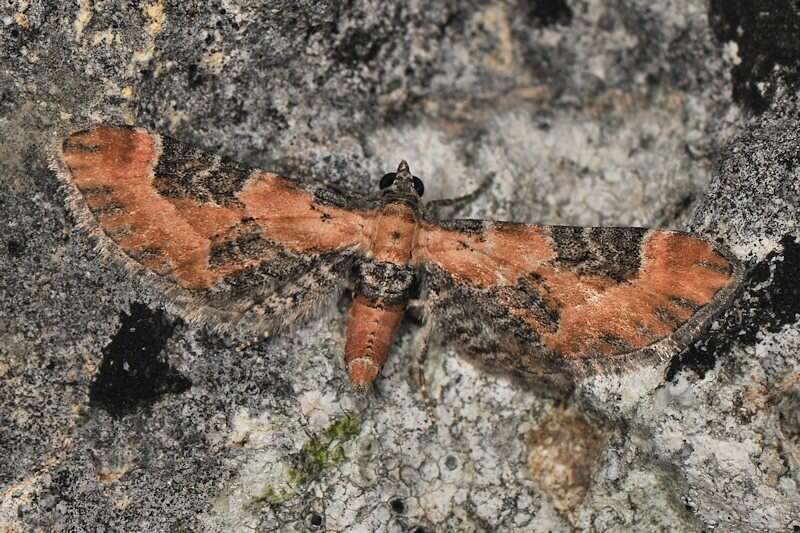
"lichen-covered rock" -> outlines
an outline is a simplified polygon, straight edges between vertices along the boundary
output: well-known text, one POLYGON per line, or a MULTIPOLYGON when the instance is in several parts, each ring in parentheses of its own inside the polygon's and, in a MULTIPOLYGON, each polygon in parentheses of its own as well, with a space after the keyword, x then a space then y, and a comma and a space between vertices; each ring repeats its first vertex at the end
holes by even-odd
POLYGON ((791 2, 674 2, 559 0, 520 2, 235 1, 53 2, 22 0, 0 5, 0 390, 0 529, 14 531, 128 530, 173 531, 309 530, 346 531, 789 530, 800 528, 800 425, 797 416, 800 363, 800 294, 798 86, 800 14, 791 2), (634 225, 691 229, 726 243, 749 267, 739 294, 700 340, 665 365, 581 381, 570 397, 553 397, 486 374, 458 358, 458 347, 432 347, 425 371, 434 417, 410 374, 418 325, 407 320, 370 402, 361 401, 349 388, 341 356, 347 301, 294 330, 259 343, 192 327, 160 308, 152 287, 93 249, 94 241, 78 227, 46 156, 56 136, 97 121, 139 124, 205 149, 309 181, 321 180, 362 193, 374 190, 382 173, 406 158, 426 184, 428 198, 463 195, 493 173, 492 187, 458 216, 579 225, 634 225), (546 419, 555 428, 565 402, 603 441, 585 457, 578 499, 561 485, 531 479, 527 462, 542 462, 527 436, 546 419))

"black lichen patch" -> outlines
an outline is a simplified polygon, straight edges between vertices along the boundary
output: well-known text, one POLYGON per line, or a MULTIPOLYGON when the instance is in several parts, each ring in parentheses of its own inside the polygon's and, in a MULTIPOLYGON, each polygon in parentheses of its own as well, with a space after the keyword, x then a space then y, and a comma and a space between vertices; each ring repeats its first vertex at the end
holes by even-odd
POLYGON ((702 378, 716 363, 718 357, 724 355, 734 343, 754 346, 758 331, 777 333, 786 325, 796 323, 800 318, 800 265, 800 242, 796 237, 786 236, 781 241, 781 248, 772 252, 747 273, 742 288, 733 305, 720 319, 720 327, 690 345, 688 349, 674 358, 666 373, 666 380, 671 382, 680 370, 690 369, 702 378))
POLYGON ((7 251, 9 256, 13 258, 18 258, 22 256, 24 252, 25 247, 23 243, 14 239, 12 239, 7 242, 7 251))
POLYGON ((694 342, 689 348, 674 358, 667 369, 665 381, 672 381, 679 372, 686 369, 694 371, 701 379, 710 370, 715 366, 717 354, 722 354, 732 345, 733 341, 729 339, 718 331, 707 337, 694 342))
POLYGON ((346 33, 343 37, 340 43, 336 48, 335 55, 336 59, 347 65, 351 66, 368 63, 376 58, 388 36, 384 35, 382 31, 359 29, 346 33))
POLYGON ((569 6, 565 0, 528 0, 526 3, 526 17, 533 27, 548 27, 556 25, 560 25, 565 26, 571 24, 573 17, 573 11, 569 6))
POLYGON ((188 389, 191 385, 190 381, 168 365, 161 353, 173 331, 173 325, 166 321, 163 311, 153 311, 143 304, 135 303, 131 305, 130 315, 122 313, 120 329, 103 351, 103 358, 100 369, 90 387, 90 401, 92 406, 103 408, 116 417, 135 409, 141 405, 149 403, 166 393, 179 393, 188 389))
POLYGON ((714 32, 718 40, 723 43, 733 41, 738 44, 738 54, 741 62, 732 69, 734 100, 756 112, 761 112, 766 109, 775 92, 774 85, 765 82, 771 77, 776 66, 784 67, 782 74, 784 81, 796 88, 800 81, 800 8, 796 0, 776 0, 769 2, 754 0, 710 0, 710 18, 714 32))
POLYGON ((202 69, 195 62, 187 67, 186 74, 189 88, 195 89, 199 87, 204 84, 208 80, 207 76, 203 73, 202 69))

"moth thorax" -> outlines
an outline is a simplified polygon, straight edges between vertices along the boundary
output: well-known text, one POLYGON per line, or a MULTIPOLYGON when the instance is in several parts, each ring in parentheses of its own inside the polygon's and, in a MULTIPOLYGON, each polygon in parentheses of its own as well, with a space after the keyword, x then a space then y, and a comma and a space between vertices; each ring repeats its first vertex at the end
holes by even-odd
POLYGON ((387 261, 402 265, 407 264, 411 258, 418 228, 415 212, 412 208, 404 204, 394 203, 385 206, 379 218, 371 247, 371 251, 375 259, 379 261, 387 261))

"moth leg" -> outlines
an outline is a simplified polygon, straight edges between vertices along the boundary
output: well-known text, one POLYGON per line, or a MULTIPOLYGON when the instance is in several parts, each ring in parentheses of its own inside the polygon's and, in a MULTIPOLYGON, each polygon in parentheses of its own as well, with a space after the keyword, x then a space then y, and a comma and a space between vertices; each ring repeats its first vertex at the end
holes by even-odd
POLYGON ((474 201, 490 187, 494 181, 495 177, 495 172, 490 172, 484 178, 477 188, 467 194, 458 197, 436 200, 427 203, 426 207, 435 218, 439 219, 440 209, 446 207, 451 208, 450 217, 452 217, 468 205, 474 201))
POLYGON ((421 313, 424 321, 423 326, 417 334, 415 338, 413 350, 414 357, 410 366, 411 377, 417 388, 422 396, 428 416, 433 420, 436 420, 435 411, 435 402, 431 396, 425 375, 425 368, 428 356, 431 336, 432 336, 434 321, 431 311, 434 303, 434 297, 427 300, 413 300, 409 302, 408 308, 413 309, 418 309, 421 313))

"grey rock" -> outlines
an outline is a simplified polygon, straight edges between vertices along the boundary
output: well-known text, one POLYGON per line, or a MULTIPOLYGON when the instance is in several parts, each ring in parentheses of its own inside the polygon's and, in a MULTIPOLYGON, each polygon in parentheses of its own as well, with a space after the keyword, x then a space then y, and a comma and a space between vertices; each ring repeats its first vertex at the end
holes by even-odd
POLYGON ((412 3, 221 0, 217 2, 51 2, 28 0, 0 5, 0 429, 0 529, 15 531, 464 531, 673 530, 768 531, 800 529, 799 314, 800 245, 797 234, 800 154, 798 91, 797 9, 779 2, 756 9, 756 2, 537 1, 412 3), (410 374, 418 325, 407 320, 369 403, 351 393, 341 359, 347 299, 323 316, 264 342, 215 335, 164 312, 157 292, 94 249, 93 239, 79 229, 47 160, 48 146, 65 132, 99 121, 140 124, 199 147, 306 180, 321 180, 359 192, 372 191, 383 172, 406 158, 433 198, 462 195, 493 173, 492 187, 458 216, 575 225, 634 225, 691 229, 720 240, 750 267, 738 297, 691 348, 660 367, 586 379, 565 400, 482 373, 458 357, 457 347, 436 347, 425 368, 436 417, 431 418, 410 374), (561 499, 529 476, 529 432, 559 414, 562 402, 585 414, 605 443, 581 488, 561 499))

